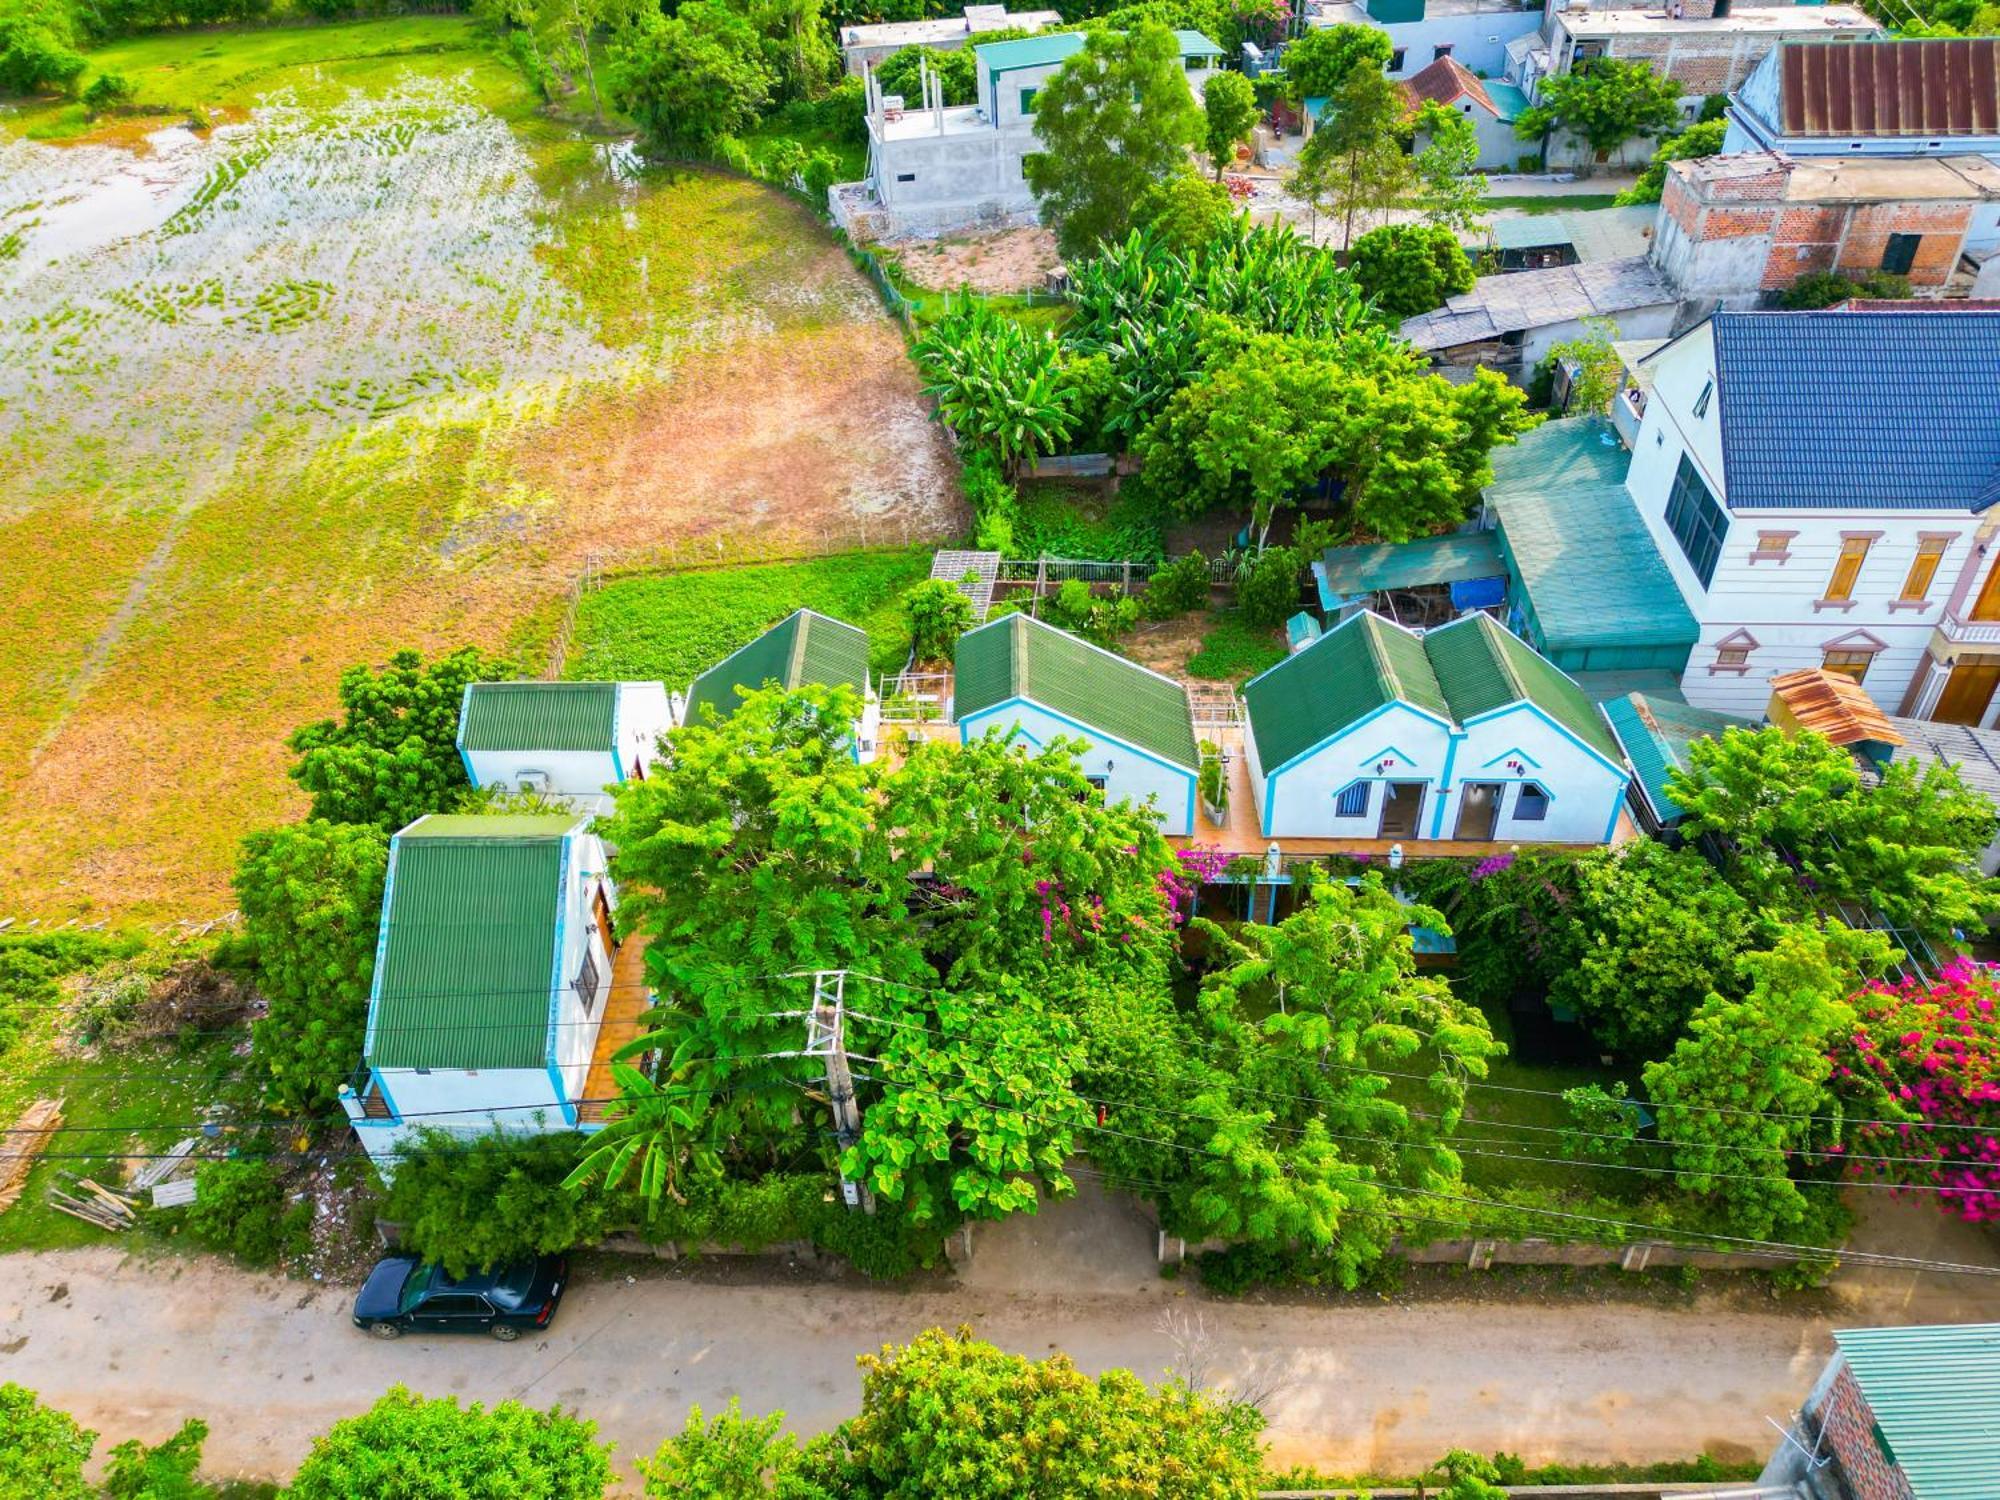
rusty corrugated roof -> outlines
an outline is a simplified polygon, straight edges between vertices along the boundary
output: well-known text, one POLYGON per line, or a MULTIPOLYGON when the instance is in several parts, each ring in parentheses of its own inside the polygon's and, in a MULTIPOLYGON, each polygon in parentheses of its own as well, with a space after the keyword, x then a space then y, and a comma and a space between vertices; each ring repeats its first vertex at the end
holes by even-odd
POLYGON ((1930 136, 1936 138, 2000 133, 2000 37, 1787 44, 1780 48, 1779 75, 1782 133, 1794 137, 1930 136))
POLYGON ((1844 746, 1868 740, 1898 747, 1905 742, 1862 686, 1845 676, 1817 668, 1807 668, 1771 678, 1773 699, 1770 717, 1777 724, 1790 724, 1824 735, 1833 745, 1844 746))

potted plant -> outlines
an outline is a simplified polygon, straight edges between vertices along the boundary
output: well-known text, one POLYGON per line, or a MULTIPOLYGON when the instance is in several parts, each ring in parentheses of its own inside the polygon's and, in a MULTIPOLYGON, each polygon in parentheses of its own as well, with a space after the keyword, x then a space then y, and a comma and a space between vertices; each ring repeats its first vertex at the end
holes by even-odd
POLYGON ((1228 767, 1230 759, 1213 742, 1202 741, 1200 745, 1200 761, 1197 783, 1203 813, 1214 825, 1221 826, 1227 822, 1229 795, 1228 767))

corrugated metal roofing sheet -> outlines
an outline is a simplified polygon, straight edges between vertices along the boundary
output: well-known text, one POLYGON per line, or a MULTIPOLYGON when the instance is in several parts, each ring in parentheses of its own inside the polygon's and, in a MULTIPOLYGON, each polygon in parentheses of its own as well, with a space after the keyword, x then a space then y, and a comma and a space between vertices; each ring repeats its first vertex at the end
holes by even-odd
POLYGON ((1505 575, 1495 535, 1484 531, 1423 538, 1400 544, 1389 543, 1328 548, 1312 566, 1321 587, 1323 607, 1332 608, 1341 600, 1380 590, 1444 584, 1505 575))
POLYGON ((1915 1500, 1993 1500, 2000 1475, 2000 1323, 1834 1330, 1835 1340, 1915 1500))
POLYGON ((1955 765, 1966 785, 2000 805, 2000 731, 1891 716, 1889 722, 1904 742, 1891 753, 1891 762, 1914 762, 1920 767, 1936 764, 1955 765))
POLYGON ((396 837, 385 907, 386 933, 370 1019, 367 1060, 375 1067, 478 1068, 542 1068, 548 1057, 548 1025, 552 995, 559 982, 556 938, 564 894, 562 879, 564 835, 576 820, 565 818, 465 817, 422 820, 396 837))
POLYGON ((1248 682, 1242 690, 1250 731, 1255 737, 1259 760, 1267 774, 1386 704, 1399 699, 1446 719, 1450 711, 1421 641, 1411 633, 1364 611, 1334 628, 1311 645, 1248 682))
POLYGON ((613 746, 618 686, 614 683, 558 682, 472 683, 460 729, 459 745, 469 751, 609 751, 613 746))
POLYGON ((2000 312, 1955 310, 1921 312, 1718 312, 1712 320, 1727 504, 1733 509, 1983 509, 2000 499, 2000 312))
POLYGON ((1844 675, 1817 668, 1806 668, 1773 677, 1769 682, 1775 702, 1770 710, 1776 723, 1788 718, 1793 726, 1821 734, 1834 744, 1843 746, 1869 742, 1893 746, 1901 744, 1901 737, 1861 684, 1844 675))
POLYGON ((807 684, 847 685, 859 692, 867 689, 868 645, 866 633, 859 628, 809 610, 800 609, 702 674, 690 688, 686 715, 688 724, 704 722, 704 709, 712 708, 717 720, 727 719, 741 702, 740 688, 747 693, 774 684, 790 691, 807 684))
POLYGON ((2000 134, 2000 38, 1977 37, 1781 44, 1779 59, 1781 130, 1787 136, 1864 138, 1872 136, 1945 137, 2000 134))
POLYGON ((1696 739, 1718 737, 1732 727, 1755 728, 1749 720, 1638 692, 1603 703, 1603 711, 1633 769, 1643 795, 1662 824, 1677 822, 1684 812, 1666 792, 1669 772, 1687 767, 1687 746, 1696 739))
POLYGON ((1059 629, 1016 612, 961 635, 956 648, 953 706, 960 721, 1018 696, 1099 732, 1193 771, 1199 767, 1199 758, 1187 695, 1183 686, 1059 629))
POLYGON ((1547 422, 1493 455, 1495 481, 1484 491, 1512 564, 1551 654, 1598 646, 1693 645, 1700 630, 1622 482, 1628 456, 1605 419, 1590 417, 1547 422))

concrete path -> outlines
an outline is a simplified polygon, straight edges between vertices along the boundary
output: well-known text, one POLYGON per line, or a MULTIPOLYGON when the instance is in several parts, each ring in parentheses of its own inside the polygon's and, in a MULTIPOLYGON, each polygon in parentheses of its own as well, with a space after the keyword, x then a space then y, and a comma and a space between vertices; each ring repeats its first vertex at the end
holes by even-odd
MULTIPOLYGON (((1156 1379, 1174 1365, 1188 1329, 1199 1326, 1211 1384, 1265 1388, 1275 1457, 1338 1469, 1417 1467, 1453 1446, 1516 1451, 1533 1460, 1647 1460, 1710 1452, 1763 1455, 1771 1428, 1805 1392, 1829 1349, 1832 1326, 2000 1317, 2000 1283, 1885 1272, 1844 1282, 1840 1314, 1749 1310, 1719 1295, 1680 1309, 1604 1301, 1353 1303, 1211 1299, 1150 1269, 1151 1230, 1133 1209, 1086 1197, 1076 1207, 984 1236, 965 1281, 887 1290, 810 1276, 753 1284, 712 1272, 664 1273, 651 1262, 575 1288, 547 1337, 506 1346, 482 1339, 368 1340, 348 1322, 350 1292, 244 1273, 214 1260, 137 1262, 110 1248, 0 1258, 0 1378, 31 1386, 111 1439, 164 1437, 188 1414, 208 1419, 214 1471, 261 1478, 289 1473, 319 1429, 366 1406, 395 1381, 427 1393, 566 1404, 594 1417, 625 1459, 652 1450, 696 1402, 712 1409, 739 1395, 749 1410, 783 1409, 799 1430, 821 1430, 853 1412, 860 1396, 854 1356, 934 1326, 968 1325, 1000 1345, 1034 1357, 1065 1349, 1087 1370, 1122 1364, 1156 1379)), ((1994 1260, 1991 1241, 1897 1205, 1872 1216, 1862 1235, 1908 1253, 1994 1260)))

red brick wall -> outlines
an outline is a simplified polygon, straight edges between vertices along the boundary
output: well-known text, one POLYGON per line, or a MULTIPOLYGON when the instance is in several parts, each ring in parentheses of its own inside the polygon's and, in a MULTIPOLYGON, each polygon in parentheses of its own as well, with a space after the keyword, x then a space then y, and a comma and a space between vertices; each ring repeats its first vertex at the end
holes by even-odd
POLYGON ((1914 1500, 1913 1493, 1899 1468, 1891 1465, 1882 1455, 1872 1434, 1873 1417, 1849 1369, 1843 1365, 1817 1415, 1824 1431, 1824 1443, 1838 1461, 1842 1475, 1855 1500, 1914 1500))
POLYGON ((1908 276, 1913 285, 1941 285, 1949 278, 1970 219, 1971 205, 1962 203, 1908 202, 1858 206, 1851 211, 1846 238, 1841 250, 1837 269, 1860 274, 1880 269, 1890 233, 1912 233, 1924 236, 1908 276))

